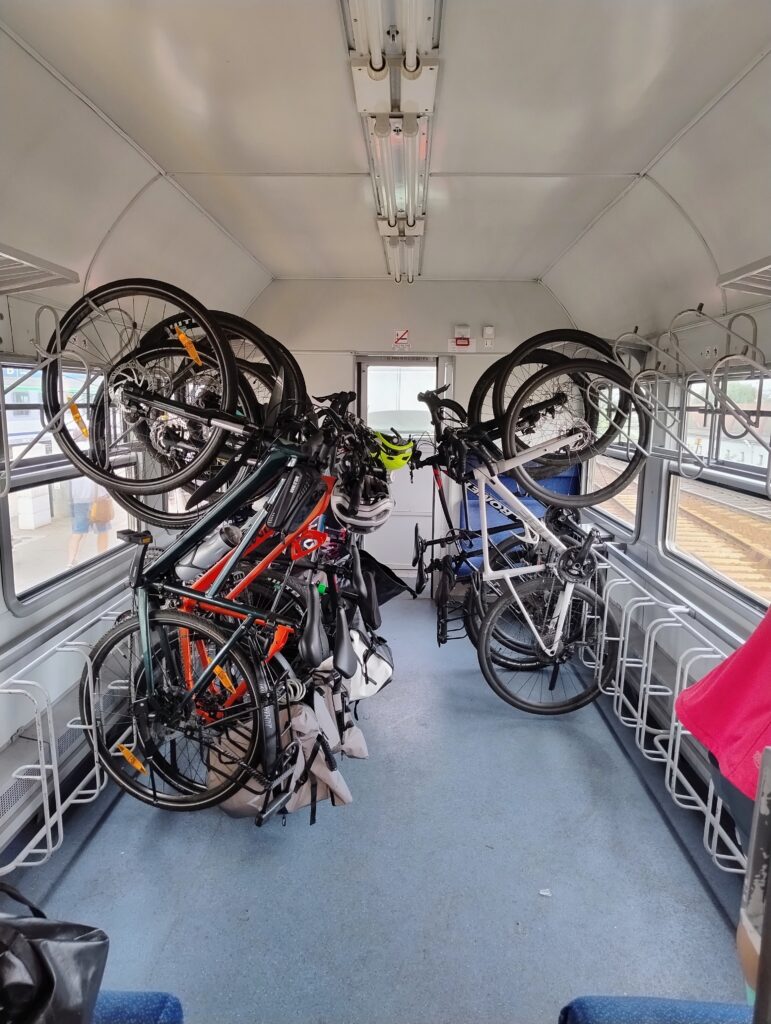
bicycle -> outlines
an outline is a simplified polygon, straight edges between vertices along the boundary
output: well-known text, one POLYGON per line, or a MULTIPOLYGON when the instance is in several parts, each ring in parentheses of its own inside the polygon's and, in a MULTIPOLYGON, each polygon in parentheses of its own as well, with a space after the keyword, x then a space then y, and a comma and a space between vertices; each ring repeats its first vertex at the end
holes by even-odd
MULTIPOLYGON (((562 713, 586 705, 598 695, 601 681, 613 670, 613 658, 604 639, 592 631, 591 623, 611 624, 611 636, 616 627, 596 593, 584 585, 596 572, 598 547, 603 539, 595 530, 583 535, 564 513, 552 513, 545 523, 500 479, 501 474, 519 469, 526 464, 591 443, 591 430, 578 418, 571 427, 509 459, 500 459, 497 449, 481 426, 448 428, 444 422, 446 410, 458 417, 458 404, 440 397, 446 387, 418 395, 430 410, 437 437, 437 455, 421 462, 431 464, 438 480, 440 467, 461 486, 463 506, 467 511, 469 479, 473 479, 480 501, 480 531, 456 530, 443 491, 439 488, 440 504, 450 529, 449 542, 457 543, 478 536, 482 563, 478 576, 487 584, 501 583, 507 589, 484 613, 477 640, 479 663, 486 680, 496 694, 516 708, 542 714, 562 713), (492 496, 522 528, 515 538, 532 555, 517 564, 494 565, 495 533, 512 527, 489 527, 487 513, 487 496, 492 496), (564 667, 599 645, 600 651, 591 680, 582 673, 571 673, 570 692, 564 667), (561 528, 561 536, 550 527, 561 528), (469 454, 475 459, 469 467, 469 454)), ((440 596, 442 603, 447 601, 449 585, 458 577, 444 560, 440 596)), ((531 422, 554 413, 548 402, 524 407, 531 422)), ((420 565, 425 544, 416 539, 415 563, 420 565)), ((461 551, 457 557, 465 561, 471 556, 461 551)))
MULTIPOLYGON (((346 393, 324 411, 329 424, 304 443, 275 442, 257 468, 225 493, 222 499, 148 565, 145 560, 152 537, 148 532, 123 531, 122 538, 139 546, 129 577, 137 611, 121 620, 93 649, 90 669, 81 680, 81 713, 84 723, 95 730, 98 755, 108 774, 125 790, 146 803, 174 810, 193 810, 215 805, 256 778, 265 801, 258 817, 261 822, 284 807, 292 795, 287 787, 297 746, 285 742, 280 715, 298 695, 296 680, 281 653, 292 635, 299 634, 298 651, 307 666, 318 666, 326 655, 318 590, 309 584, 300 617, 254 606, 242 599, 280 558, 287 555, 291 564, 305 563, 323 544, 327 536, 316 527, 328 508, 338 479, 324 470, 334 465, 344 419, 340 413, 354 395, 346 393), (173 580, 174 568, 222 523, 238 517, 260 495, 260 508, 246 521, 238 543, 190 585, 173 580), (242 563, 258 551, 261 557, 246 572, 242 563), (262 553, 272 537, 279 541, 262 553)), ((343 674, 352 674, 351 643, 344 607, 332 587, 337 606, 334 663, 343 674)), ((360 596, 367 588, 354 571, 354 585, 360 596)), ((281 583, 267 592, 282 593, 281 583)))

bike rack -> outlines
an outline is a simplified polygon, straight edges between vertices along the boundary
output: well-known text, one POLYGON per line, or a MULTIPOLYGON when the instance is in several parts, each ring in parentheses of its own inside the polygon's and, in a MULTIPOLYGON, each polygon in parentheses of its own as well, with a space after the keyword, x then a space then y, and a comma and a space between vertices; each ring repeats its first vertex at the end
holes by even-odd
MULTIPOLYGON (((643 338, 636 330, 620 334, 613 343, 614 357, 632 375, 631 395, 647 404, 653 428, 647 456, 676 462, 678 473, 688 479, 697 479, 705 470, 719 465, 719 443, 722 436, 735 441, 750 437, 768 457, 764 484, 766 496, 771 498, 771 436, 764 437, 761 430, 764 419, 771 424, 771 413, 762 409, 764 383, 771 380, 771 368, 758 344, 757 322, 748 312, 736 313, 725 323, 704 312, 701 305, 678 312, 672 319, 666 332, 657 338, 643 338), (677 321, 685 315, 697 317, 696 323, 711 323, 726 334, 725 349, 706 370, 684 352, 676 327, 677 321), (704 417, 705 427, 710 422, 706 452, 695 451, 688 442, 688 416, 695 413, 704 417), (735 379, 757 384, 757 398, 752 408, 744 409, 728 395, 729 384, 735 379), (734 325, 740 319, 748 321, 749 337, 739 332, 734 325), (654 363, 636 370, 631 364, 632 357, 638 359, 644 353, 644 363, 654 363), (742 371, 738 379, 733 369, 742 371)), ((627 450, 641 447, 622 430, 627 450)))
MULTIPOLYGON (((706 798, 693 785, 686 770, 684 738, 690 735, 675 717, 674 703, 679 693, 743 643, 744 639, 697 610, 685 597, 659 581, 616 545, 610 544, 600 563, 602 585, 600 589, 605 605, 598 658, 602 660, 609 640, 617 642, 616 663, 612 681, 601 690, 611 699, 612 710, 623 726, 632 729, 636 746, 647 760, 663 764, 665 786, 673 801, 682 808, 699 812, 704 818, 703 843, 714 864, 731 873, 743 873, 747 859, 737 840, 729 813, 710 782, 706 798), (671 682, 654 676, 654 663, 658 652, 672 660, 665 643, 675 629, 679 646, 671 682), (669 707, 668 721, 661 725, 651 723, 651 702, 657 698, 669 707), (612 609, 620 627, 617 636, 608 635, 608 612, 612 609), (710 637, 713 629, 720 642, 710 637)), ((597 660, 584 648, 583 659, 586 667, 594 671, 597 660)))
POLYGON ((0 877, 18 868, 35 866, 45 863, 64 842, 64 814, 71 806, 91 802, 99 796, 107 784, 107 777, 96 756, 97 742, 94 728, 85 724, 77 717, 66 722, 66 729, 83 731, 89 744, 89 763, 86 773, 66 798, 62 798, 62 782, 58 746, 51 701, 45 686, 31 677, 42 664, 61 654, 77 654, 82 657, 87 674, 91 707, 94 699, 93 672, 90 651, 93 644, 79 638, 99 622, 113 622, 126 605, 126 596, 121 596, 103 611, 84 622, 56 644, 26 664, 15 674, 0 684, 0 696, 22 698, 31 704, 37 760, 20 766, 13 773, 13 779, 30 781, 38 783, 40 805, 43 822, 40 828, 14 857, 0 866, 0 877))
POLYGON ((98 379, 99 373, 80 353, 69 354, 75 372, 84 372, 85 381, 64 406, 64 377, 65 369, 61 358, 61 335, 59 315, 54 306, 42 305, 35 312, 35 337, 34 346, 36 354, 34 365, 21 377, 6 385, 4 380, 0 380, 0 423, 5 424, 8 404, 8 396, 23 383, 50 365, 58 361, 59 394, 62 407, 54 417, 42 423, 41 428, 16 456, 11 456, 11 444, 6 430, 2 429, 2 467, 0 471, 0 499, 10 494, 13 472, 45 435, 59 429, 67 412, 77 408, 77 402, 84 393, 88 394, 93 382, 98 379), (53 319, 56 342, 53 354, 49 354, 43 347, 40 332, 41 319, 44 313, 49 313, 53 319))

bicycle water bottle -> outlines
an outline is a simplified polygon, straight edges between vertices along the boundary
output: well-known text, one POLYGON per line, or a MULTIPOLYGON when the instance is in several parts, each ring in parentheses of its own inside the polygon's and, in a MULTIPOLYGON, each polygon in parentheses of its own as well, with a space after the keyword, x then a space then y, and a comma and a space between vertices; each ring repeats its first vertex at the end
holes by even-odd
POLYGON ((213 565, 229 551, 236 547, 241 540, 243 535, 240 528, 231 524, 225 524, 209 535, 177 564, 175 571, 178 578, 186 582, 194 580, 213 565))

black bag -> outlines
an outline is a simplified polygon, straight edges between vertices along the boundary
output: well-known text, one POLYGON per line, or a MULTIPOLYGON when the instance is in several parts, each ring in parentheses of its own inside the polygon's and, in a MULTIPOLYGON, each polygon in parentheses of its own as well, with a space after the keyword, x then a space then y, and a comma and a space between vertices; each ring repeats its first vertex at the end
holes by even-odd
POLYGON ((104 931, 85 925, 47 920, 41 910, 10 886, 0 881, 0 891, 28 908, 32 916, 22 917, 0 914, 0 1024, 90 1024, 100 987, 108 953, 109 940, 104 931))
POLYGON ((365 574, 372 573, 374 577, 377 597, 380 606, 392 599, 406 592, 411 594, 414 599, 417 595, 412 587, 402 579, 389 567, 380 562, 367 551, 362 549, 360 553, 361 568, 365 574))

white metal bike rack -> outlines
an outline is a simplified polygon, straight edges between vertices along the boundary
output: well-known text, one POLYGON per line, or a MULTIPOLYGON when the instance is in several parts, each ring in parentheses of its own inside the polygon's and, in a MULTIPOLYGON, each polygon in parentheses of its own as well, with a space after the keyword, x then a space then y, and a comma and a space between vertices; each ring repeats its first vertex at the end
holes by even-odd
MULTIPOLYGON (((613 711, 621 723, 634 731, 635 744, 645 759, 663 764, 665 785, 673 801, 682 808, 699 812, 704 818, 703 844, 714 863, 726 872, 744 872, 746 857, 736 840, 729 813, 710 782, 706 797, 694 786, 686 769, 684 737, 689 735, 675 716, 674 702, 681 691, 706 672, 742 643, 743 639, 716 622, 708 620, 680 594, 660 582, 619 548, 609 544, 607 556, 599 563, 604 579, 602 593, 606 610, 602 633, 601 658, 609 640, 617 643, 617 660, 612 680, 602 691, 611 698, 613 711), (657 653, 671 660, 665 644, 675 630, 678 648, 671 680, 658 679, 654 672, 657 653), (669 707, 669 720, 662 725, 651 724, 651 700, 660 697, 669 707), (608 635, 608 613, 611 609, 618 622, 618 636, 608 635), (711 638, 712 627, 725 646, 711 638)), ((587 668, 595 668, 592 659, 586 661, 587 668)))
POLYGON ((78 654, 83 658, 92 708, 94 703, 93 671, 90 657, 91 643, 79 638, 97 623, 112 622, 126 605, 126 596, 121 596, 103 611, 80 624, 74 631, 28 663, 11 677, 0 684, 0 697, 22 697, 31 704, 33 716, 30 723, 34 728, 37 760, 20 766, 13 774, 14 779, 32 781, 38 784, 40 792, 40 811, 43 820, 39 829, 9 861, 0 865, 0 876, 22 867, 35 866, 46 862, 64 841, 64 815, 70 806, 94 801, 106 786, 107 777, 97 758, 95 729, 76 718, 67 721, 66 728, 82 732, 88 740, 88 760, 86 773, 75 785, 67 797, 63 798, 57 739, 53 718, 53 708, 48 692, 42 683, 31 678, 42 664, 63 654, 78 654))

